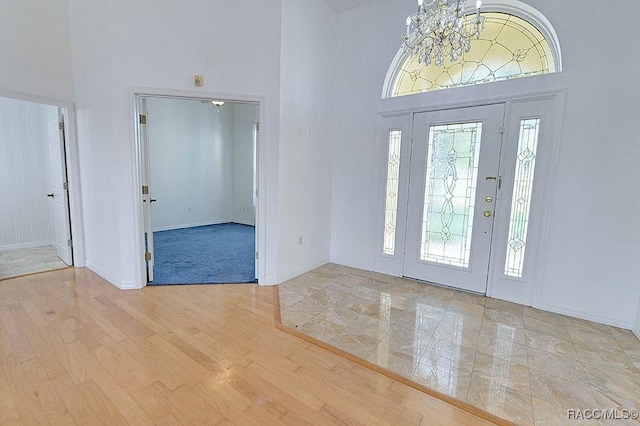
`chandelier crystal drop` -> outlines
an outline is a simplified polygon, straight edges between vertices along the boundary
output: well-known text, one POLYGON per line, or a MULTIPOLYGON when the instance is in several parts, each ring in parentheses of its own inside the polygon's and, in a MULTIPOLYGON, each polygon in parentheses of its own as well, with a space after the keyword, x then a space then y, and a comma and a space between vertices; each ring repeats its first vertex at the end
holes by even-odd
POLYGON ((405 51, 413 55, 419 55, 419 61, 429 66, 432 62, 437 66, 443 66, 446 54, 452 62, 456 61, 466 52, 470 51, 472 37, 478 38, 484 26, 484 17, 480 15, 481 0, 476 1, 476 15, 465 19, 465 7, 464 0, 418 0, 418 10, 406 19, 406 32, 403 36, 403 44, 405 51))

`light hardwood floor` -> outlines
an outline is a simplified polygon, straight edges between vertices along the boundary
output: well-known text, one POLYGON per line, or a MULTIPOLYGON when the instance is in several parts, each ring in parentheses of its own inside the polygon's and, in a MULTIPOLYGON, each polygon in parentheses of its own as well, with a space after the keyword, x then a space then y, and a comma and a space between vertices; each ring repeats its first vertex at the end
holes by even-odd
POLYGON ((230 285, 149 287, 139 291, 120 291, 84 268, 57 271, 0 281, 0 425, 77 424, 83 425, 210 424, 268 425, 273 424, 362 424, 485 425, 489 422, 275 328, 273 290, 255 285, 230 285))

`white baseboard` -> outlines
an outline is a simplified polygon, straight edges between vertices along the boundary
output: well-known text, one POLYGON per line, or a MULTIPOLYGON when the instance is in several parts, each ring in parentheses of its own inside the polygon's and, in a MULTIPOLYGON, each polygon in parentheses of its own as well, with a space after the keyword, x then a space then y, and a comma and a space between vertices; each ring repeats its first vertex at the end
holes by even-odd
POLYGON ((632 322, 591 313, 577 310, 571 308, 547 304, 542 304, 536 308, 547 311, 582 319, 629 330, 631 330, 633 326, 632 322))
POLYGON ((145 286, 141 287, 134 282, 130 281, 124 281, 126 282, 122 282, 120 286, 117 286, 122 290, 138 290, 144 287, 145 286))
MULTIPOLYGON (((330 262, 336 264, 344 266, 362 270, 372 272, 374 271, 374 268, 370 265, 366 265, 337 258, 331 258, 330 262)), ((392 276, 394 275, 389 275, 392 276)))
POLYGON ((90 261, 85 261, 85 267, 98 275, 102 278, 107 281, 111 284, 120 289, 122 289, 121 285, 118 284, 119 280, 115 278, 115 277, 108 273, 98 266, 94 264, 90 261))
POLYGON ((305 267, 299 269, 295 271, 287 273, 278 277, 278 283, 283 283, 294 278, 303 274, 309 272, 322 266, 330 262, 327 258, 323 260, 319 261, 305 267))
POLYGON ((53 246, 55 242, 49 241, 39 241, 35 242, 32 242, 15 244, 0 246, 0 251, 10 251, 24 249, 41 247, 48 246, 53 246))
POLYGON ((229 220, 225 220, 210 222, 205 222, 185 224, 175 225, 164 227, 153 228, 153 232, 182 229, 203 226, 215 225, 229 223, 233 221, 229 220))
POLYGON ((235 220, 230 223, 245 225, 248 226, 254 226, 256 225, 252 222, 248 221, 235 220))
POLYGON ((132 281, 125 281, 121 282, 112 275, 108 273, 101 268, 89 261, 86 261, 85 267, 98 275, 105 280, 119 289, 124 290, 137 290, 143 288, 132 281))
POLYGON ((152 232, 157 232, 164 231, 190 228, 202 226, 218 225, 223 224, 232 223, 245 225, 250 226, 255 226, 255 224, 251 222, 247 222, 231 220, 223 220, 225 221, 195 223, 191 224, 186 224, 164 227, 154 228, 152 232))
POLYGON ((271 286, 278 285, 278 281, 277 277, 271 275, 267 275, 262 282, 261 280, 260 282, 260 278, 258 278, 258 285, 263 286, 271 286))

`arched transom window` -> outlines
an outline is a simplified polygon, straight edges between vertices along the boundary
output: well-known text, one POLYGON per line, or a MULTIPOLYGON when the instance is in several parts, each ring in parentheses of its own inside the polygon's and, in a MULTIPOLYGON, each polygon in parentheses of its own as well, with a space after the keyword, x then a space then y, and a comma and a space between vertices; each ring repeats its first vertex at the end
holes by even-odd
POLYGON ((557 54, 540 30, 526 20, 512 14, 497 12, 484 12, 485 25, 479 39, 471 40, 471 50, 463 55, 461 59, 453 63, 447 57, 443 66, 425 65, 419 62, 419 55, 398 57, 390 83, 387 87, 385 97, 394 97, 448 88, 471 85, 556 72, 558 68, 556 61, 557 54))

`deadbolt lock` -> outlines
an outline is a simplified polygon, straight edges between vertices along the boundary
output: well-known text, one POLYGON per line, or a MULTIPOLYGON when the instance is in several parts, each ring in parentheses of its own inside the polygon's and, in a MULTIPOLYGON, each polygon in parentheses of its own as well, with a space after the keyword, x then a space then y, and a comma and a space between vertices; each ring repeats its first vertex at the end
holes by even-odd
POLYGON ((485 210, 483 213, 484 216, 487 217, 487 218, 492 216, 492 212, 489 210, 485 210))
POLYGON ((486 196, 485 199, 486 202, 489 203, 493 202, 493 200, 494 200, 492 196, 486 196))

